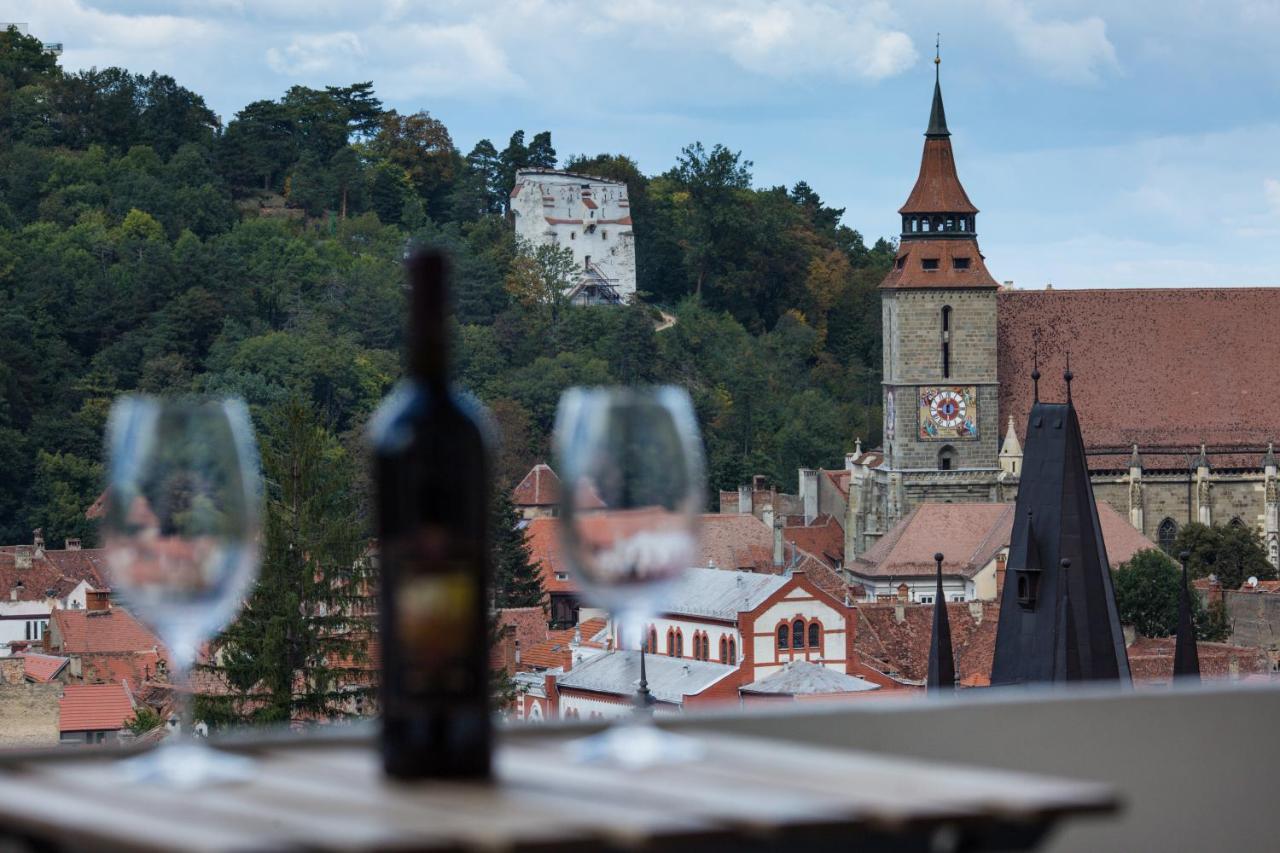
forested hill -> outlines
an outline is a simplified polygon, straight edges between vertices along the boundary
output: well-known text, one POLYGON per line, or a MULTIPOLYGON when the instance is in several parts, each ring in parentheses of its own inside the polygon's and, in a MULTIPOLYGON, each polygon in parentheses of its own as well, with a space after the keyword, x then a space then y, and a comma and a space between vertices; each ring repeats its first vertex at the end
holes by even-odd
POLYGON ((499 473, 509 480, 543 455, 558 394, 573 383, 675 381, 692 389, 705 432, 713 487, 731 488, 756 471, 791 486, 797 466, 837 466, 856 435, 875 441, 879 429, 879 308, 875 288, 893 254, 884 240, 869 248, 809 186, 754 188, 748 159, 722 146, 688 145, 667 172, 644 176, 624 154, 560 157, 548 132, 511 134, 502 150, 485 139, 463 155, 442 123, 425 110, 408 116, 383 108, 371 83, 318 90, 294 86, 277 100, 250 103, 223 126, 200 97, 162 74, 139 75, 117 68, 64 73, 33 37, 0 33, 0 544, 28 541, 35 526, 59 547, 63 537, 95 538, 82 513, 101 488, 101 436, 110 400, 121 391, 236 393, 251 402, 264 444, 272 444, 273 411, 301 397, 332 436, 328 459, 359 488, 361 433, 369 414, 399 374, 402 318, 401 262, 408 240, 445 246, 454 254, 457 277, 459 381, 487 403, 505 432, 499 473), (529 284, 548 270, 516 244, 504 213, 515 170, 525 165, 554 166, 624 180, 629 185, 642 305, 619 309, 566 307, 529 284), (655 305, 677 316, 674 327, 654 332, 655 305))

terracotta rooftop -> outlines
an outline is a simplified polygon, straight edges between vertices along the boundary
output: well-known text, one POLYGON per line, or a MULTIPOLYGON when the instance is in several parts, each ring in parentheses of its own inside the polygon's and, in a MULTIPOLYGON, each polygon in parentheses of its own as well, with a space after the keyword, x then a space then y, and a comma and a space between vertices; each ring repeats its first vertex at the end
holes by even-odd
POLYGON ((833 568, 844 561, 844 530, 840 523, 831 515, 823 514, 818 516, 809 524, 787 525, 783 531, 784 540, 823 561, 833 568))
MULTIPOLYGON (((1280 440, 1280 429, 1270 404, 1280 384, 1280 288, 1207 288, 1199 289, 1151 289, 1004 291, 998 294, 999 424, 1012 415, 1019 438, 1023 441, 1033 393, 1030 375, 1038 337, 1042 398, 1063 398, 1061 377, 1068 349, 1075 378, 1072 390, 1087 448, 1116 448, 1124 454, 1109 458, 1104 467, 1127 468, 1130 446, 1138 443, 1146 466, 1187 470, 1186 455, 1204 442, 1210 446, 1210 462, 1216 467, 1259 467, 1266 443, 1280 440), (1153 448, 1170 448, 1175 454, 1162 460, 1150 453, 1153 448), (1248 452, 1232 453, 1232 447, 1249 447, 1248 452)), ((1097 467, 1100 459, 1091 456, 1091 467, 1097 467)))
MULTIPOLYGON (((832 484, 843 496, 847 498, 849 493, 849 485, 851 474, 850 469, 845 469, 831 470, 821 469, 822 473, 829 479, 832 484)), ((868 456, 873 454, 860 454, 860 456, 868 456)))
POLYGON ((999 286, 987 269, 976 240, 972 238, 951 238, 947 239, 914 239, 901 241, 893 266, 882 282, 880 287, 901 289, 912 288, 924 289, 935 288, 982 288, 995 289, 999 286), (967 258, 967 268, 958 268, 956 262, 958 258, 963 266, 967 258), (926 260, 934 269, 926 268, 926 260))
POLYGON ((560 500, 560 480, 553 470, 545 463, 538 463, 529 471, 513 491, 512 496, 513 503, 517 506, 550 506, 558 504, 560 500))
MULTIPOLYGON (((1261 649, 1200 641, 1197 645, 1201 676, 1206 679, 1227 679, 1270 673, 1271 669, 1265 652, 1261 649)), ((1141 637, 1128 647, 1130 669, 1135 683, 1166 684, 1172 680, 1175 637, 1153 639, 1141 637)))
POLYGON ((84 683, 112 683, 127 682, 130 689, 135 690, 147 681, 157 678, 161 672, 167 671, 168 661, 164 653, 156 651, 138 651, 136 652, 115 652, 78 655, 81 662, 81 677, 84 683))
MULTIPOLYGON (((929 650, 932 637, 933 604, 857 604, 858 624, 854 648, 866 666, 910 684, 923 684, 927 674, 929 650)), ((988 686, 990 679, 999 609, 995 602, 969 603, 947 603, 958 681, 964 686, 988 686)))
POLYGON ((71 610, 55 609, 51 616, 51 631, 56 631, 61 640, 59 651, 69 654, 154 651, 161 647, 160 639, 123 608, 113 607, 104 611, 71 610))
POLYGON ((120 730, 135 712, 129 693, 121 682, 108 684, 84 685, 70 684, 63 687, 63 695, 59 701, 60 709, 59 728, 61 732, 111 730, 120 730))
MULTIPOLYGON (((923 503, 918 505, 848 567, 850 572, 863 577, 909 577, 932 576, 937 569, 932 555, 941 551, 946 557, 943 564, 944 574, 970 578, 988 564, 998 552, 1007 547, 1011 536, 1014 505, 1009 503, 923 503)), ((1098 501, 1099 518, 1110 564, 1113 568, 1129 560, 1136 552, 1157 547, 1107 504, 1098 501)))
POLYGON ((536 668, 541 669, 561 668, 568 670, 573 666, 572 655, 576 636, 581 639, 580 647, 596 650, 605 649, 605 636, 607 621, 599 616, 582 622, 576 627, 547 632, 546 639, 526 650, 522 650, 520 669, 536 668))
POLYGON ((917 180, 907 200, 899 210, 900 214, 915 213, 956 213, 975 214, 979 211, 969 198, 958 177, 950 138, 926 138, 917 180))
POLYGON ((29 652, 24 652, 13 655, 23 659, 25 676, 33 682, 46 683, 53 679, 69 663, 69 658, 29 652))
POLYGON ((44 601, 52 591, 52 597, 62 599, 84 580, 95 588, 105 587, 105 553, 103 549, 63 550, 34 549, 30 546, 1 546, 0 551, 0 597, 9 600, 14 589, 18 591, 17 601, 44 601), (26 549, 31 557, 31 568, 18 570, 17 565, 18 548, 26 549))
POLYGON ((530 548, 531 559, 537 563, 542 579, 542 585, 545 592, 577 592, 576 584, 569 578, 567 566, 562 563, 559 536, 559 518, 543 517, 531 519, 525 529, 525 536, 530 548), (566 575, 564 580, 557 579, 557 574, 566 575))

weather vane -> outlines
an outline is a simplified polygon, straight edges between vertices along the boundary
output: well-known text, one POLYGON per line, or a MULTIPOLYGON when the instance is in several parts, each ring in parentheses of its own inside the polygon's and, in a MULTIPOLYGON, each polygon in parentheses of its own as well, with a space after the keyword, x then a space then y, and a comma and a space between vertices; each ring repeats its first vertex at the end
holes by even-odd
POLYGON ((936 33, 935 50, 935 65, 940 65, 940 33, 936 33))

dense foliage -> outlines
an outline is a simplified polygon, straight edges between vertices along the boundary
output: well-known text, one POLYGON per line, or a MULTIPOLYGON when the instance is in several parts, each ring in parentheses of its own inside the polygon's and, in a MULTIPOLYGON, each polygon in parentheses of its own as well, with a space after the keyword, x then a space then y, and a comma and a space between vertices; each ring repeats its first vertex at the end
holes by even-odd
MULTIPOLYGON (((1176 634, 1182 579, 1181 569, 1164 553, 1154 548, 1138 552, 1115 571, 1114 578, 1116 601, 1121 623, 1134 626, 1139 635, 1149 637, 1166 637, 1176 634)), ((1193 591, 1190 597, 1193 623, 1199 640, 1220 641, 1225 639, 1228 631, 1220 603, 1207 609, 1200 596, 1193 591)))
MULTIPOLYGON (((116 68, 64 73, 32 37, 0 32, 0 542, 26 541, 36 526, 54 543, 65 537, 95 538, 83 512, 101 488, 101 429, 112 397, 126 391, 236 393, 249 400, 264 445, 270 445, 280 410, 295 396, 307 402, 350 462, 359 459, 363 424, 400 372, 403 306, 401 261, 410 240, 442 246, 453 254, 456 274, 458 380, 487 404, 506 437, 496 466, 506 486, 547 453, 548 434, 559 391, 573 383, 676 381, 691 388, 705 433, 713 489, 734 487, 757 471, 790 486, 798 466, 837 466, 856 435, 878 440, 879 311, 874 289, 893 253, 883 240, 870 249, 809 186, 752 188, 751 162, 723 146, 689 145, 669 171, 647 177, 623 154, 559 159, 548 132, 514 132, 502 149, 484 139, 463 155, 442 122, 425 111, 406 116, 383 107, 369 82, 320 90, 294 86, 276 100, 249 103, 224 126, 199 96, 164 75, 141 76, 116 68), (628 182, 644 304, 622 309, 572 307, 538 295, 528 284, 555 273, 555 259, 517 246, 503 213, 517 168, 557 165, 628 182), (659 308, 677 322, 656 332, 659 308)), ((358 511, 365 513, 363 464, 349 464, 358 511)))
POLYGON ((1216 576, 1225 590, 1238 590, 1250 576, 1262 579, 1275 579, 1278 574, 1267 558, 1265 546, 1257 530, 1244 525, 1205 525, 1194 522, 1184 525, 1173 543, 1172 553, 1178 555, 1188 551, 1188 569, 1192 577, 1216 576))

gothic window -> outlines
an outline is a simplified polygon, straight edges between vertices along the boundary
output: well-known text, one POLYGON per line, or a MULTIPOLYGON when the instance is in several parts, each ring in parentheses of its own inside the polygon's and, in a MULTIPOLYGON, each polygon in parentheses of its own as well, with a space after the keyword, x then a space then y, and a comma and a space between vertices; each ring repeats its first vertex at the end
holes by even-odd
POLYGON ((808 626, 808 645, 811 649, 820 650, 821 646, 821 626, 819 622, 813 621, 808 626))
POLYGON ((727 661, 730 665, 736 665, 736 639, 730 636, 728 645, 729 649, 729 653, 727 661))
POLYGON ((952 310, 950 306, 944 306, 941 310, 941 324, 942 328, 941 341, 942 373, 944 378, 950 378, 950 323, 952 310))
POLYGON ((727 651, 727 636, 721 635, 719 643, 720 661, 726 663, 728 662, 727 651))
POLYGON ((955 458, 955 451, 952 446, 947 445, 940 450, 938 456, 938 469, 945 471, 953 469, 955 458))
POLYGON ((681 630, 677 629, 675 634, 676 650, 676 657, 684 657, 683 652, 683 635, 681 630))
POLYGON ((805 626, 804 621, 800 619, 796 619, 793 624, 792 631, 792 636, 793 648, 799 649, 805 647, 805 626))
POLYGON ((1243 521, 1238 516, 1234 516, 1229 522, 1229 526, 1236 528, 1242 528, 1245 526, 1243 521))
POLYGON ((667 635, 667 656, 675 656, 675 635, 673 629, 669 628, 667 635))
POLYGON ((788 624, 784 623, 778 626, 777 633, 777 648, 783 650, 789 648, 789 642, 790 632, 788 624))
POLYGON ((1173 553, 1174 543, 1178 533, 1178 524, 1171 518, 1166 517, 1160 524, 1158 528, 1158 544, 1164 551, 1171 554, 1173 553))
POLYGON ((647 651, 652 654, 657 654, 657 636, 656 627, 651 625, 649 630, 648 639, 648 647, 647 651))

